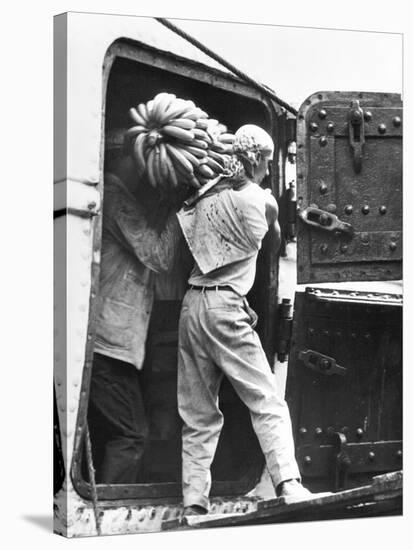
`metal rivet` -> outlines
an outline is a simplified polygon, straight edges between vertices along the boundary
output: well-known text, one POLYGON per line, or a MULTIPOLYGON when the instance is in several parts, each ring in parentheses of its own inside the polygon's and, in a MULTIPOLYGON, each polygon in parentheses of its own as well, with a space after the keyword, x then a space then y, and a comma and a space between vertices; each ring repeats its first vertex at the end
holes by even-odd
POLYGON ((328 132, 333 132, 334 128, 334 124, 331 122, 330 121, 327 125, 327 127, 326 127, 328 132))
POLYGON ((318 438, 322 433, 323 432, 322 428, 318 427, 316 428, 315 429, 315 434, 318 438))
POLYGON ((312 328, 310 327, 308 331, 310 335, 311 334, 314 334, 314 328, 312 328))
POLYGON ((361 210, 364 215, 367 215, 370 211, 370 209, 368 205, 364 205, 361 210))
POLYGON ((313 121, 310 125, 310 129, 312 132, 316 132, 318 128, 318 124, 314 122, 313 121))
POLYGON ((329 331, 328 330, 324 330, 323 333, 324 336, 329 336, 329 331))
POLYGON ((378 130, 380 134, 384 134, 386 131, 386 125, 383 123, 381 123, 380 125, 379 123, 378 130))
POLYGON ((307 455, 308 456, 305 456, 303 460, 305 465, 310 465, 312 461, 311 457, 307 455))
POLYGON ((325 109, 321 109, 318 114, 319 118, 321 119, 325 119, 327 115, 327 113, 325 109))
POLYGON ((372 113, 369 111, 365 111, 364 114, 364 120, 366 121, 370 121, 372 118, 372 113))
POLYGON ((371 451, 371 452, 368 453, 368 458, 370 461, 374 461, 375 457, 375 453, 371 451))
POLYGON ((322 244, 320 247, 320 249, 321 253, 325 254, 327 252, 328 248, 329 247, 325 244, 322 244))
POLYGON ((370 240, 370 237, 368 233, 362 233, 360 237, 363 244, 368 244, 370 240))
POLYGON ((396 454, 397 458, 401 459, 403 454, 402 451, 403 450, 398 450, 396 454))
POLYGON ((88 205, 88 209, 93 210, 95 207, 96 209, 96 202, 94 201, 90 202, 88 205))
POLYGON ((307 429, 305 427, 301 427, 299 430, 299 434, 302 436, 306 435, 307 433, 307 429))
POLYGON ((344 209, 345 214, 350 215, 353 213, 353 206, 351 205, 346 205, 344 209))
POLYGON ((325 183, 321 183, 323 184, 320 184, 319 188, 319 192, 322 194, 326 194, 328 190, 328 188, 326 184, 325 183))
POLYGON ((391 242, 389 245, 389 249, 392 251, 396 250, 397 246, 398 245, 394 242, 391 242))
POLYGON ((382 205, 381 207, 380 205, 379 212, 381 215, 385 215, 387 211, 387 210, 386 206, 382 205))
POLYGON ((335 204, 332 203, 327 205, 326 210, 331 213, 335 213, 337 210, 337 208, 335 204))
POLYGON ((340 248, 341 252, 343 253, 347 252, 348 248, 348 245, 344 244, 342 244, 340 248))
POLYGON ((393 123, 395 127, 399 127, 401 124, 401 118, 398 116, 397 116, 393 118, 393 123))
POLYGON ((360 428, 359 427, 356 431, 356 434, 358 438, 362 438, 364 434, 364 431, 360 428))
POLYGON ((321 365, 323 369, 327 370, 331 367, 331 363, 327 359, 323 359, 325 360, 322 360, 321 365))
POLYGON ((326 137, 324 136, 322 136, 319 141, 320 145, 321 146, 323 147, 327 145, 328 141, 326 137))
POLYGON ((324 226, 327 225, 330 219, 330 217, 326 214, 321 214, 319 218, 319 220, 320 224, 324 226))

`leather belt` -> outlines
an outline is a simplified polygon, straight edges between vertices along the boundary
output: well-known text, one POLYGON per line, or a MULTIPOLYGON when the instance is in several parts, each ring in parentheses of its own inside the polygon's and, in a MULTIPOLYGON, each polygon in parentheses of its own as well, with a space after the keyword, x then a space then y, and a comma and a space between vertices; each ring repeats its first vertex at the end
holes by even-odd
POLYGON ((219 290, 230 291, 234 292, 233 288, 228 285, 222 285, 206 286, 190 285, 189 288, 191 290, 207 291, 214 290, 219 290))

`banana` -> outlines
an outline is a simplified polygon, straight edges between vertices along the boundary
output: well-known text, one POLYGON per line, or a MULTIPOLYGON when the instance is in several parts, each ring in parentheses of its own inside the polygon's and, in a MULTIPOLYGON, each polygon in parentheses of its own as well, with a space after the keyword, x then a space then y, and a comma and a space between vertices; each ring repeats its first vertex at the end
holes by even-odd
POLYGON ((176 149, 191 163, 193 167, 197 168, 200 164, 200 160, 185 148, 176 146, 176 149))
POLYGON ((171 159, 168 154, 166 154, 166 158, 165 160, 168 171, 168 180, 174 188, 178 187, 178 180, 174 165, 171 159))
POLYGON ((223 166, 219 163, 209 156, 207 156, 206 159, 207 160, 206 165, 214 171, 215 173, 219 174, 223 172, 223 166))
POLYGON ((188 179, 188 183, 193 187, 197 189, 200 189, 201 187, 201 185, 197 178, 193 175, 188 179))
POLYGON ((142 176, 146 169, 146 165, 144 153, 144 149, 146 140, 146 135, 148 135, 144 133, 140 133, 137 137, 134 143, 133 149, 135 162, 137 167, 139 176, 142 176))
POLYGON ((153 188, 157 188, 157 182, 155 177, 154 168, 154 162, 155 150, 153 147, 149 152, 146 162, 146 172, 149 183, 153 188))
POLYGON ((166 110, 164 114, 166 120, 171 120, 180 117, 185 113, 189 111, 189 109, 185 101, 177 97, 169 106, 166 110))
POLYGON ((214 160, 222 165, 222 167, 225 167, 225 160, 224 155, 216 152, 211 149, 209 149, 207 154, 210 157, 214 160))
POLYGON ((200 139, 205 141, 208 143, 212 143, 212 139, 211 138, 207 132, 199 128, 194 128, 193 131, 194 134, 196 139, 200 139))
POLYGON ((198 139, 194 139, 191 143, 190 145, 201 149, 207 150, 208 148, 208 144, 206 141, 198 139))
POLYGON ((210 178, 206 178, 202 176, 198 175, 197 174, 197 179, 201 185, 201 186, 204 185, 210 181, 210 178))
POLYGON ((127 140, 132 138, 142 133, 143 132, 147 132, 148 130, 147 126, 138 125, 130 128, 125 132, 124 136, 124 140, 127 140))
POLYGON ((146 126, 146 122, 144 118, 139 114, 136 108, 133 107, 129 109, 129 114, 132 119, 137 125, 146 126))
POLYGON ((205 164, 201 164, 197 169, 197 173, 198 173, 203 176, 210 179, 214 178, 215 176, 214 172, 212 171, 210 167, 205 164))
POLYGON ((201 129, 203 130, 207 130, 208 128, 208 121, 204 118, 199 118, 196 122, 196 127, 201 129))
POLYGON ((215 141, 210 145, 209 149, 214 151, 218 153, 225 154, 232 154, 232 146, 216 141, 215 141))
POLYGON ((148 122, 153 122, 153 114, 154 100, 152 99, 147 102, 146 106, 148 118, 148 122))
POLYGON ((191 153, 196 157, 201 159, 206 157, 208 154, 207 150, 198 148, 191 145, 186 145, 186 144, 181 146, 182 149, 185 149, 191 153))
POLYGON ((187 130, 193 130, 195 127, 195 121, 189 119, 181 118, 177 119, 169 120, 168 125, 170 125, 187 130))
POLYGON ((169 174, 167 160, 167 153, 165 145, 162 141, 159 145, 159 150, 160 154, 159 158, 160 172, 160 177, 166 182, 168 179, 169 174))
POLYGON ((194 121, 195 123, 200 117, 200 110, 197 108, 196 108, 188 111, 181 115, 181 118, 189 119, 194 121))
POLYGON ((148 114, 147 110, 146 105, 145 103, 141 103, 137 106, 137 110, 140 116, 144 119, 145 123, 146 126, 148 122, 148 114))
POLYGON ((232 145, 235 139, 235 135, 230 133, 221 133, 218 138, 220 142, 226 144, 230 144, 232 145))
POLYGON ((175 139, 180 140, 187 143, 191 143, 195 138, 194 133, 189 130, 187 130, 170 125, 166 125, 161 128, 161 131, 165 136, 174 138, 175 139))
POLYGON ((174 166, 179 168, 182 167, 183 172, 189 177, 193 175, 194 171, 193 172, 193 167, 191 163, 177 148, 170 144, 166 143, 166 147, 169 154, 174 162, 174 166))
POLYGON ((170 94, 165 92, 161 92, 155 96, 154 100, 153 117, 157 122, 162 123, 166 121, 165 114, 166 111, 171 102, 173 96, 170 94))

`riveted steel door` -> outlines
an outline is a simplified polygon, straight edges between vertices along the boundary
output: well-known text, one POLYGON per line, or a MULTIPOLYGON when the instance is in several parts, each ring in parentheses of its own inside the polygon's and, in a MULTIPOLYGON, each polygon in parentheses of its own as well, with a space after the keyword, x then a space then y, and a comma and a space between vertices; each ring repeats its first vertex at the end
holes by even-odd
POLYGON ((286 397, 291 412, 298 462, 305 484, 315 490, 335 490, 368 484, 373 475, 402 469, 402 353, 401 349, 402 329, 402 295, 319 288, 307 288, 305 292, 296 292, 286 397))
POLYGON ((361 280, 393 280, 401 278, 402 264, 402 102, 399 94, 347 92, 322 92, 311 95, 300 108, 297 121, 297 174, 298 196, 298 283, 314 282, 361 280))

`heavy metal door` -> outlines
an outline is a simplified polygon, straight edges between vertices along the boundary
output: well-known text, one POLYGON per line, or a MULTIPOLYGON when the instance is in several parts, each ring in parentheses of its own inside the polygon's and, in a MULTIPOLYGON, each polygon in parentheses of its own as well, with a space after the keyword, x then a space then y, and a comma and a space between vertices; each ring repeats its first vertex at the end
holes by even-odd
POLYGON ((297 458, 304 481, 314 490, 337 490, 371 483, 371 475, 402 469, 402 398, 401 339, 402 318, 401 295, 395 295, 320 288, 307 288, 305 292, 296 293, 287 387, 287 397, 293 422, 297 458))
POLYGON ((309 96, 300 109, 297 121, 297 176, 299 220, 298 227, 298 283, 331 281, 392 280, 401 279, 402 243, 402 105, 399 94, 347 92, 322 92, 309 96))
MULTIPOLYGON (((297 457, 304 482, 315 490, 335 490, 368 484, 372 475, 402 469, 402 295, 359 291, 354 282, 352 289, 307 288, 295 296, 287 386, 287 396, 293 423, 297 457)), ((297 124, 298 235, 297 258, 297 278, 299 283, 401 280, 402 244, 402 109, 400 95, 391 94, 323 92, 312 95, 299 110, 297 124)))

